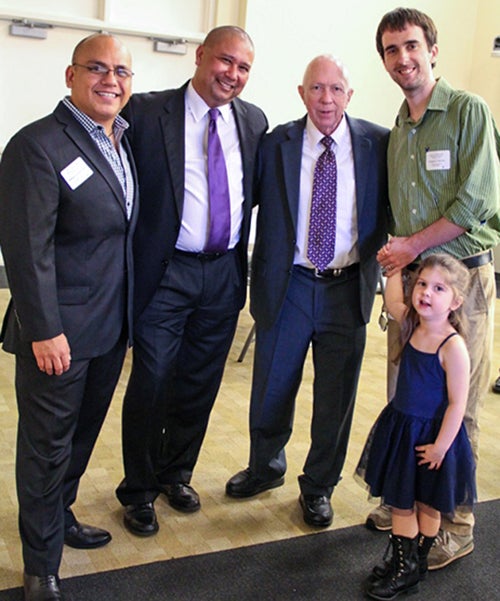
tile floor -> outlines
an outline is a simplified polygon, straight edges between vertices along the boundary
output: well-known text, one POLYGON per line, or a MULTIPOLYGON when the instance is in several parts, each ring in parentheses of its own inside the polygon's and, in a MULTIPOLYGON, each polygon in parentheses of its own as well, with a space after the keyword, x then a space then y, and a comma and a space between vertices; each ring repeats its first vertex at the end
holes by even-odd
MULTIPOLYGON (((74 507, 76 515, 82 521, 110 529, 114 540, 102 549, 87 551, 65 548, 60 576, 65 577, 231 548, 307 534, 315 531, 303 523, 297 500, 298 496, 297 476, 300 472, 309 444, 311 373, 309 360, 298 399, 294 432, 287 448, 289 468, 284 486, 249 500, 237 501, 224 497, 225 480, 247 465, 248 447, 247 425, 253 344, 242 364, 237 359, 252 323, 246 309, 242 314, 206 439, 192 483, 201 495, 202 507, 199 513, 187 515, 176 512, 161 498, 155 502, 161 529, 156 537, 141 539, 129 534, 122 525, 122 511, 114 495, 114 488, 122 477, 120 431, 121 402, 130 367, 128 358, 108 416, 87 472, 82 480, 79 497, 74 507)), ((332 529, 363 523, 370 506, 365 493, 351 476, 368 431, 385 402, 385 336, 376 325, 381 297, 377 297, 369 332, 349 450, 343 477, 332 498, 335 515, 332 529)), ((17 507, 14 480, 14 453, 17 418, 13 387, 13 358, 2 351, 0 358, 0 590, 20 585, 22 567, 21 552, 17 531, 17 507)), ((478 487, 480 501, 500 497, 500 478, 498 470, 500 443, 500 395, 489 393, 482 413, 481 458, 478 469, 478 487)), ((499 333, 495 346, 495 365, 500 366, 500 301, 497 301, 497 329, 499 333)), ((0 289, 0 315, 6 306, 9 292, 0 289)))

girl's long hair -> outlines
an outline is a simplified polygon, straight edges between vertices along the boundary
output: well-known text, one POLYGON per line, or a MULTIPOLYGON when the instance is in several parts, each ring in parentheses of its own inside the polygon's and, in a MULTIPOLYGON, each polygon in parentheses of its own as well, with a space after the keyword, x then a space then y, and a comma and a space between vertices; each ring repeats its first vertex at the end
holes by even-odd
POLYGON ((414 288, 419 276, 424 269, 429 268, 439 268, 445 272, 445 277, 447 285, 451 287, 455 298, 463 298, 462 304, 455 310, 450 311, 448 319, 453 328, 466 340, 468 333, 468 321, 465 309, 470 282, 470 276, 469 271, 462 262, 447 254, 440 253, 431 255, 423 259, 420 263, 405 301, 409 309, 407 314, 401 325, 401 346, 395 361, 399 360, 402 350, 411 337, 415 329, 419 323, 419 316, 411 302, 414 288))

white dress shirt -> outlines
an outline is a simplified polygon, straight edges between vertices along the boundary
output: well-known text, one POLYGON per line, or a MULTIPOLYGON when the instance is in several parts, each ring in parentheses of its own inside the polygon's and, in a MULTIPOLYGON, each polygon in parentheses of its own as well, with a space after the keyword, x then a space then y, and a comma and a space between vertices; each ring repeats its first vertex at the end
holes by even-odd
MULTIPOLYGON (((335 153, 337 165, 337 200, 336 223, 335 256, 328 268, 341 268, 359 262, 356 195, 353 152, 350 131, 344 114, 340 123, 331 136, 333 140, 332 149, 335 153)), ((312 196, 314 170, 317 160, 325 149, 324 145, 320 141, 324 136, 307 117, 303 140, 300 180, 299 205, 297 225, 296 245, 294 263, 310 268, 314 267, 307 257, 307 248, 312 196)))
MULTIPOLYGON (((208 237, 209 219, 209 203, 207 173, 207 142, 209 118, 208 113, 209 107, 197 93, 190 82, 186 91, 185 103, 185 187, 181 227, 176 245, 177 249, 192 252, 202 252, 208 237)), ((229 104, 219 107, 220 115, 217 120, 217 127, 225 159, 230 195, 231 217, 231 230, 229 248, 233 248, 239 241, 241 224, 243 217, 243 171, 240 144, 232 106, 229 104)))

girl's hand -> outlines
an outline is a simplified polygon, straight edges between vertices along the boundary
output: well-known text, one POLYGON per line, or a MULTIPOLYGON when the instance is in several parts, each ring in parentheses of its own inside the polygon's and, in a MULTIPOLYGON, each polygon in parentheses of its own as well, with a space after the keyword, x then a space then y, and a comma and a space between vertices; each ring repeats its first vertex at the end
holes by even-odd
POLYGON ((423 465, 428 464, 428 469, 436 469, 436 470, 440 468, 446 452, 441 451, 435 444, 427 444, 415 447, 416 452, 419 459, 418 465, 423 465))

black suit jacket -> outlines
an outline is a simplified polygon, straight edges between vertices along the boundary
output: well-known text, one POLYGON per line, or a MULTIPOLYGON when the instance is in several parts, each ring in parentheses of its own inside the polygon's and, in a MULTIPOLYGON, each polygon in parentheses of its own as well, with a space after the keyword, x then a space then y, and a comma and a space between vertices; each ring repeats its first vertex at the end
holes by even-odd
MULTIPOLYGON (((261 148, 259 164, 259 178, 256 196, 259 206, 255 247, 253 255, 250 294, 252 315, 260 327, 270 327, 278 318, 287 290, 294 258, 298 209, 303 138, 306 122, 305 118, 279 126, 265 137, 261 148)), ((364 120, 347 117, 353 146, 358 224, 358 240, 360 259, 360 311, 365 323, 369 321, 379 272, 375 254, 385 241, 387 233, 388 207, 386 153, 389 130, 364 120)))
MULTIPOLYGON (((95 143, 62 102, 52 114, 25 127, 13 137, 5 149, 0 166, 0 240, 12 297, 3 325, 4 350, 16 353, 32 353, 31 342, 49 339, 64 333, 68 339, 73 359, 90 358, 104 354, 113 347, 123 332, 124 324, 132 322, 133 270, 131 235, 138 210, 137 193, 131 220, 127 221, 122 191, 118 179, 95 143), (81 159, 92 173, 84 182, 72 189, 60 172, 77 159, 81 159)), ((135 178, 135 169, 129 152, 129 158, 135 178)))
MULTIPOLYGON (((178 89, 133 95, 123 113, 131 126, 128 133, 138 172, 141 201, 140 213, 134 240, 135 273, 136 283, 135 305, 136 315, 140 314, 150 300, 159 284, 169 260, 173 254, 181 225, 184 197, 185 132, 185 98, 187 83, 178 89)), ((247 246, 251 216, 255 165, 259 141, 267 129, 267 121, 263 112, 256 106, 238 99, 232 101, 242 154, 244 197, 244 212, 240 242, 237 249, 241 259, 243 281, 246 281, 247 267, 247 246)), ((241 307, 245 303, 246 286, 242 285, 241 307)))

